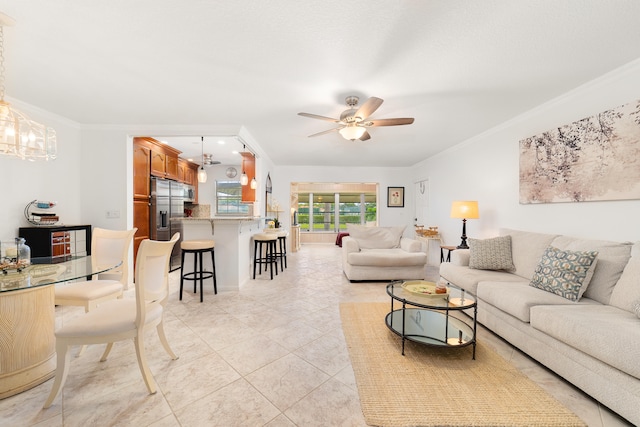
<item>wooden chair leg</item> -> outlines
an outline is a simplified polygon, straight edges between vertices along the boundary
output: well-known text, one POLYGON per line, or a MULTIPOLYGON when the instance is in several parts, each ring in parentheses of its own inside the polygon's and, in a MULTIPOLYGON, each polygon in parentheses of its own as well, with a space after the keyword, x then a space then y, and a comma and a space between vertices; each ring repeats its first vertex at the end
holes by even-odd
POLYGON ((58 338, 56 343, 57 363, 54 383, 51 391, 43 407, 45 409, 50 407, 55 399, 58 395, 65 383, 69 369, 70 361, 70 357, 69 346, 62 340, 58 338))
POLYGON ((134 343, 139 367, 144 380, 150 394, 155 394, 157 390, 155 381, 146 361, 146 355, 144 347, 144 341, 142 335, 144 333, 144 329, 140 329, 138 333, 134 339, 134 343))
POLYGON ((114 343, 108 343, 103 354, 100 359, 100 362, 102 362, 106 361, 109 354, 112 348, 114 343))
POLYGON ((171 348, 169 344, 164 331, 163 322, 160 322, 156 327, 158 335, 163 346, 166 352, 168 353, 172 360, 176 360, 179 356, 176 355, 171 348))

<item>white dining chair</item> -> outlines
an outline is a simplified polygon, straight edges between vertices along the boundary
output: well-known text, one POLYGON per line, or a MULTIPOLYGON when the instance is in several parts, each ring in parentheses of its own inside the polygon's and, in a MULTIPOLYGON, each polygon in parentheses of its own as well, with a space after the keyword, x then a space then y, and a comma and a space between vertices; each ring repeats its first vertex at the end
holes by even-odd
POLYGON ((161 343, 165 350, 173 360, 178 358, 170 347, 165 335, 163 324, 163 313, 169 294, 168 283, 169 264, 172 249, 180 235, 176 232, 170 241, 143 240, 138 250, 135 271, 135 299, 125 298, 105 302, 87 313, 67 322, 55 333, 56 341, 57 363, 53 387, 43 407, 49 408, 64 385, 69 370, 70 358, 70 347, 74 345, 99 344, 108 344, 100 360, 105 362, 114 342, 133 339, 139 367, 148 390, 153 395, 156 391, 156 384, 147 363, 144 344, 144 335, 147 330, 155 326, 161 343))
POLYGON ((129 253, 132 241, 137 229, 125 230, 110 230, 95 227, 92 233, 91 250, 92 271, 97 271, 121 262, 120 266, 91 280, 72 283, 55 287, 55 304, 66 306, 81 306, 85 308, 85 312, 89 312, 102 302, 122 297, 124 289, 128 289, 129 271, 129 253))

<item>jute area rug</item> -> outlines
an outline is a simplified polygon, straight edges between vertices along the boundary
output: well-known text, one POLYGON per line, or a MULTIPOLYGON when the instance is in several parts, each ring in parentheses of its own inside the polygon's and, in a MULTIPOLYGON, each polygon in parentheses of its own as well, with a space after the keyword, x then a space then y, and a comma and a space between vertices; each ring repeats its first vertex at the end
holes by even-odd
POLYGON ((471 360, 472 348, 454 349, 429 347, 406 341, 405 356, 401 356, 401 339, 387 328, 384 321, 390 307, 389 303, 341 303, 340 308, 342 325, 355 375, 363 412, 367 423, 372 426, 394 427, 399 426, 586 426, 579 418, 491 349, 479 342, 476 349, 476 360, 471 360))

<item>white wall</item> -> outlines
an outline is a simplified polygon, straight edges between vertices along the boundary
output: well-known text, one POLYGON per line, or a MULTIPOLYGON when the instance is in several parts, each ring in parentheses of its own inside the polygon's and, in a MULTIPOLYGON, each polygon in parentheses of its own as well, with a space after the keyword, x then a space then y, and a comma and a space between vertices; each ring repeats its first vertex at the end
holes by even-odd
POLYGON ((411 171, 412 180, 417 181, 428 177, 430 185, 430 225, 440 226, 446 244, 460 244, 461 220, 448 218, 452 200, 475 200, 479 201, 480 219, 467 221, 467 236, 480 238, 494 236, 501 227, 513 228, 583 237, 621 241, 640 241, 640 204, 640 200, 519 205, 519 140, 542 132, 636 100, 640 98, 640 59, 554 100, 538 107, 495 128, 414 166, 411 171))
POLYGON ((18 234, 18 228, 30 226, 23 214, 25 206, 34 199, 55 201, 59 204, 49 212, 58 214, 62 222, 70 224, 80 224, 87 220, 82 216, 82 206, 80 198, 82 177, 80 165, 82 161, 81 138, 80 126, 76 123, 56 115, 41 110, 35 107, 13 100, 8 100, 11 104, 34 120, 56 129, 58 145, 58 160, 46 162, 42 161, 34 162, 20 160, 16 158, 0 155, 0 185, 2 189, 0 200, 0 241, 12 241, 18 234))

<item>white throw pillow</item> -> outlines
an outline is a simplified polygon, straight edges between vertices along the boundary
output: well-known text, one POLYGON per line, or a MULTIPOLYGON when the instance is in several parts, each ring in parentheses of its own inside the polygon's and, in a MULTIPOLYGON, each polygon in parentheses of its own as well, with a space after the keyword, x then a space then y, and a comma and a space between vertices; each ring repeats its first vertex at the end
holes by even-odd
POLYGON ((398 248, 400 245, 400 240, 406 227, 407 226, 389 227, 369 227, 353 224, 348 224, 347 229, 349 236, 354 238, 358 242, 360 249, 385 249, 398 248))

